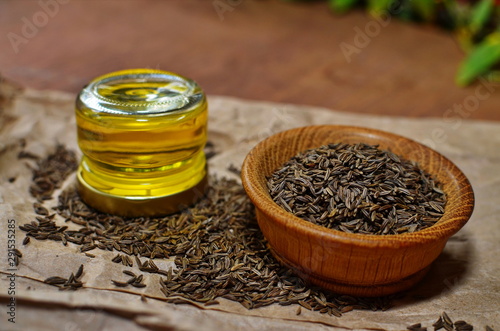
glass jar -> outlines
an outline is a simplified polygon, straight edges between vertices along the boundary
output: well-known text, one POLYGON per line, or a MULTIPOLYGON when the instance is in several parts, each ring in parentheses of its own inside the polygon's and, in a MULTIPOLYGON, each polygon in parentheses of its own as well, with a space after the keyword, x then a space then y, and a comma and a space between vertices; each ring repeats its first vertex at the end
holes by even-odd
POLYGON ((81 91, 76 102, 76 115, 78 142, 83 155, 78 172, 78 187, 81 198, 89 205, 104 212, 126 216, 156 216, 175 212, 193 203, 204 194, 207 184, 206 158, 203 150, 207 139, 207 103, 204 93, 194 81, 170 72, 150 69, 135 69, 115 72, 96 78, 81 91))

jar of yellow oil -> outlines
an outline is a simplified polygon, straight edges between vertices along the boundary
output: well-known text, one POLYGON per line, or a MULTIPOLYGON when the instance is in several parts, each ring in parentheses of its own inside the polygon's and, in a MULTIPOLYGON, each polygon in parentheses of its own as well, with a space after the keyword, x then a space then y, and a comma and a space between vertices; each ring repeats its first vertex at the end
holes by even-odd
POLYGON ((115 72, 96 78, 81 91, 76 102, 76 115, 78 142, 83 155, 78 172, 78 187, 81 198, 89 205, 103 212, 125 216, 155 216, 173 213, 193 203, 203 195, 207 185, 207 175, 206 158, 203 150, 207 139, 207 102, 203 91, 194 81, 170 72, 150 69, 134 69, 115 72))

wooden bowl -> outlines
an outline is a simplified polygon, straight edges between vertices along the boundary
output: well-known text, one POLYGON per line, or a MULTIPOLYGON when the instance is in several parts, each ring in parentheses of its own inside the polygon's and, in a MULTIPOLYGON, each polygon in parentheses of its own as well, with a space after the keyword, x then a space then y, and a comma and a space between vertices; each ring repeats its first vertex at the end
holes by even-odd
POLYGON ((288 266, 307 281, 335 292, 357 296, 383 296, 407 289, 422 279, 432 263, 442 251, 449 237, 463 227, 472 214, 474 203, 474 196, 472 188, 467 178, 451 161, 435 151, 412 140, 396 135, 372 129, 346 126, 325 125, 305 127, 282 132, 270 137, 256 145, 246 158, 242 168, 242 180, 244 188, 255 206, 258 223, 275 257, 282 263, 288 266), (304 220, 289 213, 275 203, 271 198, 266 185, 266 178, 298 152, 336 142, 353 143, 365 142, 393 152, 407 159, 418 162, 419 166, 434 176, 442 183, 447 199, 444 216, 433 226, 417 232, 393 235, 371 235, 347 233, 319 226, 304 220))

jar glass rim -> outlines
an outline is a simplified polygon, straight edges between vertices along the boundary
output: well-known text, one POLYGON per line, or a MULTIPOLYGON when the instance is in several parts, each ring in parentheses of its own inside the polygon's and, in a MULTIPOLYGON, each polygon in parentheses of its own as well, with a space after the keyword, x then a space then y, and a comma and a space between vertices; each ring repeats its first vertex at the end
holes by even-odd
POLYGON ((203 100, 203 92, 196 82, 192 80, 171 72, 152 69, 133 69, 113 72, 96 78, 82 90, 78 97, 78 101, 91 110, 98 112, 127 115, 144 115, 177 112, 189 109, 203 100))

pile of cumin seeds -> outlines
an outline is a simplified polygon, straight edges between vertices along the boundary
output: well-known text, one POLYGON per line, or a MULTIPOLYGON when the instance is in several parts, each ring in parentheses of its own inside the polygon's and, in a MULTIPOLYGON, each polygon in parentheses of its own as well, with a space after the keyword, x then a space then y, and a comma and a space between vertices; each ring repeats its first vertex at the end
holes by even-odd
POLYGON ((303 219, 328 228, 351 233, 386 235, 419 231, 433 225, 442 217, 446 203, 446 196, 438 182, 415 163, 404 159, 389 151, 381 150, 377 146, 360 143, 356 144, 337 143, 326 145, 299 153, 268 177, 268 190, 273 200, 284 209, 303 219))
POLYGON ((30 191, 31 195, 38 199, 39 202, 51 199, 53 193, 56 189, 60 188, 65 179, 78 168, 78 163, 75 151, 67 150, 64 145, 57 145, 55 152, 49 155, 45 158, 41 159, 34 155, 24 152, 19 153, 18 158, 24 158, 29 157, 37 160, 37 164, 35 169, 32 169, 33 176, 30 191))
POLYGON ((216 304, 218 298, 224 298, 238 302, 249 309, 275 304, 284 305, 299 305, 302 310, 312 310, 324 314, 339 316, 354 309, 387 310, 391 305, 392 297, 376 298, 357 298, 335 294, 308 286, 303 280, 294 275, 291 270, 281 267, 271 254, 255 220, 254 209, 240 184, 233 180, 212 178, 210 189, 200 202, 188 209, 176 214, 159 218, 124 218, 99 212, 90 208, 82 202, 73 187, 64 191, 59 195, 59 204, 55 210, 66 222, 75 223, 70 231, 60 220, 38 205, 36 211, 42 214, 37 220, 21 227, 33 239, 53 240, 80 246, 82 255, 93 249, 117 251, 121 258, 135 255, 136 259, 134 266, 145 272, 158 273, 162 292, 169 302, 182 303, 180 298, 210 305, 216 304), (166 271, 146 266, 138 261, 138 256, 153 259, 174 257, 176 268, 166 271))

